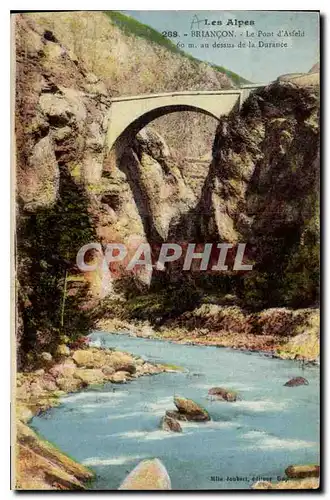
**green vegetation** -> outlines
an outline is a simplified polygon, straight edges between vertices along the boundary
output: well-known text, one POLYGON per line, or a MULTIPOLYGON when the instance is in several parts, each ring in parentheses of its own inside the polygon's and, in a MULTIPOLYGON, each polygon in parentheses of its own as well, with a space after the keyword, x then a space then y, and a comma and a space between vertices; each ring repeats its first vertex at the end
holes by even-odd
POLYGON ((268 307, 281 306, 296 308, 302 308, 316 305, 319 300, 319 272, 320 260, 319 211, 317 201, 312 197, 314 201, 310 202, 316 213, 299 227, 286 228, 284 224, 278 234, 269 236, 259 236, 260 253, 253 272, 243 277, 242 287, 238 286, 238 290, 246 305, 251 308, 257 310, 268 307))
POLYGON ((80 307, 86 300, 87 285, 74 277, 75 262, 77 251, 83 245, 95 239, 94 229, 88 213, 88 203, 83 188, 77 186, 68 172, 63 169, 61 173, 58 201, 51 207, 39 210, 30 216, 20 219, 17 234, 17 242, 21 265, 18 274, 19 285, 18 290, 19 305, 23 321, 23 333, 21 341, 22 356, 33 365, 33 357, 37 358, 38 350, 54 352, 64 335, 72 341, 88 332, 92 326, 91 315, 80 307))
POLYGON ((279 350, 278 348, 278 353, 282 358, 295 359, 295 358, 302 359, 316 359, 320 354, 320 340, 319 336, 320 322, 319 311, 317 309, 303 325, 296 328, 296 335, 291 339, 283 344, 279 350))
POLYGON ((169 370, 177 371, 178 372, 183 372, 186 370, 182 367, 178 366, 174 364, 168 363, 164 363, 166 364, 162 364, 162 366, 169 370))
POLYGON ((138 295, 128 300, 126 307, 129 318, 133 318, 147 320, 154 322, 155 321, 161 323, 167 319, 176 317, 186 311, 191 310, 198 306, 201 300, 203 292, 196 287, 193 283, 183 282, 177 285, 171 284, 161 290, 143 295, 138 295))
POLYGON ((135 282, 133 277, 119 280, 114 283, 115 291, 120 294, 121 300, 115 297, 109 297, 105 298, 97 309, 96 316, 105 319, 117 319, 126 321, 135 320, 149 321, 151 324, 159 326, 169 319, 174 319, 184 312, 192 310, 199 306, 203 298, 203 289, 196 286, 193 280, 183 280, 177 283, 158 284, 151 290, 139 288, 139 284, 135 282))
POLYGON ((105 11, 105 13, 111 20, 115 24, 123 30, 126 35, 133 35, 144 39, 148 41, 159 45, 174 53, 187 58, 197 65, 203 62, 210 65, 211 67, 220 72, 227 75, 236 85, 241 85, 251 83, 239 75, 221 66, 218 66, 198 59, 180 49, 170 40, 156 30, 145 24, 141 23, 133 18, 125 15, 117 11, 105 11))
POLYGON ((305 223, 299 244, 292 250, 285 272, 283 287, 283 291, 287 302, 294 307, 304 305, 312 304, 318 301, 319 297, 319 277, 320 255, 320 240, 319 203, 314 201, 316 213, 310 220, 305 223))
POLYGON ((180 54, 185 56, 193 60, 197 60, 191 56, 178 49, 174 43, 156 30, 145 24, 141 23, 133 18, 116 11, 105 11, 105 13, 111 20, 115 24, 123 30, 126 35, 133 35, 146 40, 155 43, 164 47, 172 52, 180 54))
POLYGON ((219 66, 214 64, 210 64, 213 68, 220 72, 226 74, 237 86, 251 83, 250 81, 242 77, 236 73, 231 71, 227 69, 222 66, 219 66))

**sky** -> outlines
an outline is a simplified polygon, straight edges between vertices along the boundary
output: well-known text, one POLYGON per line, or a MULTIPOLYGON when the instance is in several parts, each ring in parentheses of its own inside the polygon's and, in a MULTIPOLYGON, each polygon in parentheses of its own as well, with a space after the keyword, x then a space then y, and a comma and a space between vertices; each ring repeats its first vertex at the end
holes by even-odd
POLYGON ((169 38, 176 44, 181 44, 181 49, 197 58, 222 66, 253 82, 260 83, 267 83, 284 74, 308 72, 315 63, 319 61, 319 12, 260 11, 124 11, 122 12, 153 28, 160 32, 177 32, 180 36, 169 38), (218 36, 214 38, 197 38, 192 36, 192 31, 216 31, 218 36), (266 48, 262 43, 279 42, 287 43, 288 47, 276 48, 266 48), (235 44, 235 48, 212 48, 214 42, 235 44), (228 20, 253 22, 240 27, 227 25, 228 20), (237 48, 239 42, 248 45, 249 41, 255 44, 254 48, 249 47, 237 48), (277 37, 279 30, 286 30, 290 32, 287 37, 277 37), (216 25, 204 25, 206 18, 210 24, 213 20, 220 23, 216 25), (234 31, 234 37, 225 36, 228 31, 234 31), (294 36, 300 31, 305 36, 294 36), (201 46, 206 43, 210 44, 208 48, 201 46), (189 48, 187 44, 194 44, 193 48, 189 48))

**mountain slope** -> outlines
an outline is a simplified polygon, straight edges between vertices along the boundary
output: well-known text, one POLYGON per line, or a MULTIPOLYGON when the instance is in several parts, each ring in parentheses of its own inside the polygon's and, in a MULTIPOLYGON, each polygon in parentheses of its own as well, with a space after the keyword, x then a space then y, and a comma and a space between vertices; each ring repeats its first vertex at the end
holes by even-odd
MULTIPOLYGON (((236 75, 223 72, 178 50, 173 43, 151 28, 144 25, 129 17, 117 12, 44 12, 27 14, 42 30, 50 30, 64 47, 68 49, 71 56, 84 66, 87 72, 91 72, 104 83, 111 97, 149 93, 196 90, 215 90, 234 87, 236 75)), ((187 157, 200 158, 204 156, 211 157, 211 150, 217 122, 214 118, 194 112, 181 112, 161 117, 150 124, 157 133, 161 134, 177 159, 178 164, 189 176, 190 163, 186 167, 183 160, 187 157)), ((191 170, 199 169, 202 182, 207 172, 207 164, 201 166, 193 164, 191 170)))
POLYGON ((170 41, 154 30, 121 13, 109 12, 49 12, 29 14, 39 25, 52 31, 57 38, 85 65, 87 70, 102 78, 113 95, 125 95, 186 90, 215 90, 221 88, 230 88, 241 81, 239 76, 224 69, 214 67, 181 51, 170 41))
MULTIPOLYGON (((200 60, 180 49, 170 40, 156 30, 145 24, 139 22, 131 17, 115 11, 105 11, 106 15, 111 19, 111 21, 121 28, 127 35, 137 36, 137 37, 146 39, 146 40, 164 47, 168 50, 189 59, 198 66, 204 62, 200 60)), ((226 75, 238 86, 244 84, 251 83, 239 75, 221 66, 210 64, 210 66, 220 73, 226 75)))
MULTIPOLYGON (((112 71, 111 78, 117 74, 125 87, 125 67, 132 75, 132 64, 138 62, 140 73, 130 84, 136 93, 146 89, 146 75, 150 74, 150 82, 167 91, 173 85, 203 85, 203 75, 195 81, 173 78, 185 66, 192 72, 191 61, 143 38, 127 36, 101 13, 41 13, 17 15, 15 25, 16 47, 16 141, 18 296, 17 339, 20 367, 32 366, 43 352, 55 353, 58 343, 67 337, 72 340, 90 329, 97 313, 97 286, 103 283, 98 275, 88 277, 86 291, 76 279, 76 253, 82 245, 91 241, 125 242, 132 251, 139 242, 152 242, 156 246, 163 241, 248 241, 256 265, 251 276, 202 277, 199 290, 185 281, 177 282, 178 272, 169 274, 170 288, 162 278, 156 284, 165 298, 166 314, 172 315, 172 305, 185 309, 196 306, 200 298, 210 294, 235 293, 238 299, 251 307, 287 305, 313 305, 317 302, 319 225, 317 212, 318 132, 318 85, 312 88, 297 86, 297 80, 276 83, 251 95, 239 113, 234 112, 218 121, 195 113, 174 113, 153 122, 151 127, 159 130, 166 140, 149 130, 140 131, 135 144, 127 144, 120 161, 111 164, 104 148, 111 102, 111 79, 105 84, 100 78, 87 70, 93 65, 99 71, 112 71), (202 148, 210 148, 214 139, 213 162, 196 162, 199 178, 197 182, 190 163, 186 171, 180 157, 172 154, 202 155, 202 148), (95 42, 108 46, 112 39, 114 64, 106 68, 106 55, 95 42), (74 53, 84 47, 82 63, 74 53), (140 60, 129 59, 131 48, 140 60), (163 65, 156 81, 154 76, 159 64, 163 65), (93 35, 94 26, 105 29, 93 35), (97 57, 92 58, 92 49, 98 48, 97 57)), ((213 69, 205 65, 213 78, 207 83, 220 85, 213 69)), ((124 274, 123 285, 133 294, 135 289, 124 274)), ((112 87, 120 91, 117 80, 112 87)), ((223 81, 232 84, 224 74, 223 81)), ((153 306, 152 321, 156 318, 153 306)))

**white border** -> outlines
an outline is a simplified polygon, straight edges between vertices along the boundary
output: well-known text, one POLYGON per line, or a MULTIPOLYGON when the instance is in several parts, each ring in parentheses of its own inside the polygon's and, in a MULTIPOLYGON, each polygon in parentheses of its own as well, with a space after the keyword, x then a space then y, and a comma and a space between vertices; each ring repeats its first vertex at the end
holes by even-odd
POLYGON ((228 3, 217 0, 203 0, 202 3, 195 0, 166 0, 163 6, 160 2, 156 5, 152 0, 141 0, 137 1, 129 0, 113 1, 95 0, 92 2, 87 1, 67 0, 58 0, 52 9, 50 5, 45 3, 40 0, 30 0, 29 5, 23 0, 18 0, 10 4, 16 3, 7 7, 10 9, 27 10, 186 10, 190 11, 207 10, 285 10, 319 10, 326 11, 327 1, 325 0, 311 2, 307 2, 303 0, 278 0, 273 4, 269 2, 265 6, 265 1, 259 0, 252 0, 247 3, 246 0, 232 0, 228 3))

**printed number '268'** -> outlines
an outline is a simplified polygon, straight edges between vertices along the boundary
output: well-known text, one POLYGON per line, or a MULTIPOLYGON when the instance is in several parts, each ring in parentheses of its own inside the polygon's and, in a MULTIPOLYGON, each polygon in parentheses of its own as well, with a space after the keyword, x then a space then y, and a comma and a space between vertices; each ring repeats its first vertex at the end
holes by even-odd
POLYGON ((162 34, 163 36, 168 37, 177 37, 179 36, 177 31, 163 31, 162 34))

